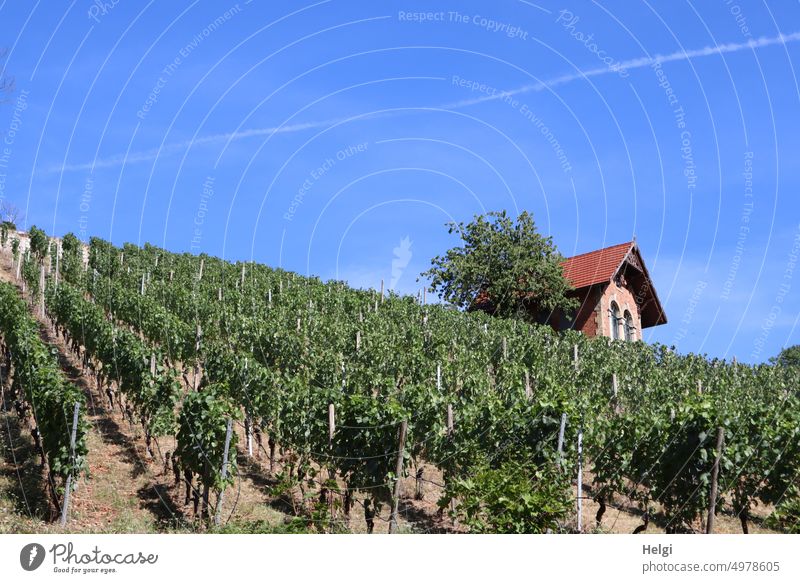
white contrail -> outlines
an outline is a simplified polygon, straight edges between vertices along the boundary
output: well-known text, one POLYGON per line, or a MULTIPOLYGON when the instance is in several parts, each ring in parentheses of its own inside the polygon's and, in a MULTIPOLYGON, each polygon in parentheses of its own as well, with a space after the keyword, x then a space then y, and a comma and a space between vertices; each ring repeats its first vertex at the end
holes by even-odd
POLYGON ((783 34, 773 37, 763 37, 751 40, 745 43, 730 43, 686 51, 680 51, 665 55, 658 55, 633 59, 615 64, 615 68, 603 67, 564 75, 503 92, 455 102, 448 104, 446 108, 459 108, 477 104, 523 93, 540 91, 581 79, 603 75, 620 71, 652 66, 657 63, 687 60, 699 57, 704 57, 736 52, 748 49, 755 49, 800 40, 800 31, 788 34, 783 34))
MULTIPOLYGON (((800 31, 771 37, 763 37, 742 43, 729 43, 697 49, 634 59, 618 63, 614 69, 604 67, 568 74, 498 93, 440 105, 434 109, 455 109, 500 99, 523 93, 540 91, 582 79, 615 73, 622 69, 628 70, 651 66, 656 64, 731 53, 793 42, 800 40, 800 31)), ((191 140, 167 144, 160 148, 100 158, 88 163, 58 165, 45 169, 44 173, 56 173, 76 171, 90 171, 94 169, 155 160, 162 156, 182 151, 195 145, 233 141, 260 136, 267 136, 277 133, 291 133, 330 126, 352 119, 358 120, 390 116, 385 113, 323 120, 277 127, 251 129, 221 134, 208 135, 191 140)))
POLYGON ((257 128, 228 133, 208 135, 189 140, 167 144, 159 148, 101 158, 89 163, 69 164, 55 166, 45 169, 45 173, 56 173, 72 171, 90 171, 97 168, 110 167, 139 162, 150 161, 165 155, 182 151, 194 145, 198 145, 237 140, 257 136, 271 135, 277 133, 289 133, 329 126, 344 120, 345 118, 333 120, 328 120, 267 128, 257 128))

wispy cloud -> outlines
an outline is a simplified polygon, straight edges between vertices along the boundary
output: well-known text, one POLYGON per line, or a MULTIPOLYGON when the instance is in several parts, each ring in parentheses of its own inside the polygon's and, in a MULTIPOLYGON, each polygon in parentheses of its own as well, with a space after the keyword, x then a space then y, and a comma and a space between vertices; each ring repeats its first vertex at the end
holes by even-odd
MULTIPOLYGON (((504 98, 510 96, 549 89, 575 81, 610 74, 615 74, 621 69, 629 70, 652 66, 656 63, 680 61, 757 49, 770 46, 800 41, 800 31, 771 37, 763 37, 742 43, 730 43, 648 57, 643 57, 621 62, 613 70, 607 67, 598 68, 567 74, 491 95, 487 95, 440 105, 435 107, 442 109, 456 109, 471 106, 504 98)), ((269 136, 274 134, 291 133, 332 126, 353 119, 371 119, 377 117, 387 117, 391 114, 356 116, 349 118, 338 118, 274 127, 250 129, 227 133, 208 135, 185 141, 166 144, 159 148, 99 158, 91 162, 59 165, 46 168, 43 172, 49 174, 66 172, 85 171, 151 161, 164 156, 181 152, 193 146, 230 142, 255 137, 269 136)))

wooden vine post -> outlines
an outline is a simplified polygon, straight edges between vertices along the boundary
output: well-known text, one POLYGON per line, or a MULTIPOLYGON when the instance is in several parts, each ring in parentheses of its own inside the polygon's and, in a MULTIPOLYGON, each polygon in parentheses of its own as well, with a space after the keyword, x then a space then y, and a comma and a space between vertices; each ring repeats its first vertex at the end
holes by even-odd
MULTIPOLYGON (((452 440, 454 433, 454 415, 453 408, 452 404, 447 404, 447 415, 446 419, 447 427, 447 438, 452 440)), ((452 515, 455 516, 456 508, 456 499, 451 497, 450 502, 450 510, 452 515)))
POLYGON ((454 430, 454 417, 453 408, 452 404, 447 404, 447 436, 452 437, 454 430))
MULTIPOLYGON (((223 453, 223 462, 221 470, 221 475, 223 482, 227 478, 229 453, 232 430, 232 419, 229 418, 227 423, 225 443, 223 453)), ((224 496, 224 485, 218 496, 214 519, 215 525, 218 526, 221 524, 221 513, 224 496)))
POLYGON ((253 458, 253 430, 251 418, 245 410, 245 428, 246 442, 247 454, 249 458, 253 458))
POLYGON ((558 442, 557 449, 558 453, 559 461, 561 461, 563 457, 563 449, 565 433, 565 429, 567 417, 567 413, 562 413, 560 426, 558 438, 558 442))
MULTIPOLYGON (((61 511, 60 523, 62 527, 66 525, 68 515, 72 482, 72 472, 67 476, 63 501, 61 511)), ((72 428, 70 440, 70 461, 74 460, 77 433, 77 429, 79 418, 80 403, 76 402, 74 406, 74 410, 72 428)))
POLYGON ((716 454, 714 463, 712 468, 709 499, 709 505, 706 529, 707 534, 713 533, 716 505, 718 490, 718 481, 719 469, 724 443, 724 431, 723 427, 719 427, 717 432, 716 447, 716 454))
POLYGON ((407 433, 407 421, 403 420, 400 426, 398 445, 398 452, 396 465, 395 469, 394 484, 392 499, 392 507, 389 526, 389 534, 397 533, 398 523, 399 499, 400 495, 400 482, 403 470, 404 457, 405 453, 405 444, 407 433))
POLYGON ((45 293, 46 277, 44 264, 41 265, 40 276, 39 288, 40 298, 40 314, 43 319, 45 315, 45 293))
POLYGON ((59 277, 60 273, 59 272, 59 261, 60 257, 59 250, 60 246, 57 246, 56 249, 55 266, 55 270, 54 285, 56 290, 58 289, 59 277))
MULTIPOLYGON (((581 421, 578 428, 577 445, 577 508, 577 515, 576 528, 578 533, 582 532, 582 497, 583 479, 582 475, 583 455, 583 426, 581 421)), ((578 347, 576 343, 573 348, 573 361, 576 375, 576 379, 579 367, 578 347)))
POLYGON ((195 362, 193 380, 193 387, 196 392, 199 389, 200 375, 200 346, 202 334, 202 329, 199 323, 196 327, 195 356, 195 362))
MULTIPOLYGON (((251 459, 253 456, 253 421, 246 407, 245 408, 245 426, 246 444, 248 455, 251 459)), ((247 375, 248 367, 248 358, 245 357, 244 362, 244 367, 245 375, 247 375)), ((249 383, 246 379, 245 383, 245 387, 249 387, 249 383)))
POLYGON ((578 464, 577 485, 577 531, 578 533, 582 532, 582 489, 583 485, 582 474, 583 437, 582 428, 578 430, 577 449, 578 464))
POLYGON ((329 437, 329 447, 332 447, 332 444, 336 428, 335 415, 335 406, 332 402, 328 406, 329 437))

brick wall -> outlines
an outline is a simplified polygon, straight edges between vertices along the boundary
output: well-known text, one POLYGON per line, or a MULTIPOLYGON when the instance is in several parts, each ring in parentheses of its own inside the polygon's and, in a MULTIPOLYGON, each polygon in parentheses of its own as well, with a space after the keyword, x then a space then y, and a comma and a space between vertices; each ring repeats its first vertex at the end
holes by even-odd
MULTIPOLYGON (((616 302, 619 308, 619 313, 622 318, 627 310, 632 316, 635 329, 634 334, 634 340, 638 340, 642 338, 641 329, 641 316, 633 293, 630 285, 622 286, 615 282, 611 282, 605 289, 600 300, 597 335, 607 337, 611 337, 609 312, 612 302, 616 302)), ((620 327, 620 338, 624 339, 624 328, 620 327)))
POLYGON ((597 335, 598 325, 598 304, 603 292, 603 286, 593 286, 579 291, 576 297, 580 304, 574 319, 573 328, 582 332, 586 335, 592 337, 597 335))

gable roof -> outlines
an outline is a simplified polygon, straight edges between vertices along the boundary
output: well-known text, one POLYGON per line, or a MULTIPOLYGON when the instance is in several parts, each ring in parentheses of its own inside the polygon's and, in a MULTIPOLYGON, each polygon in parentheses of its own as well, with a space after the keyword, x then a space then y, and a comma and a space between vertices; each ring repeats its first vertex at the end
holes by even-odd
POLYGON ((633 246, 635 242, 628 242, 567 258, 562 264, 564 277, 577 289, 600 283, 608 282, 616 273, 633 246))
POLYGON ((589 287, 593 285, 609 283, 618 273, 624 272, 636 290, 637 303, 640 309, 642 326, 644 328, 666 323, 667 319, 635 240, 568 258, 562 263, 563 274, 576 290, 589 287))

